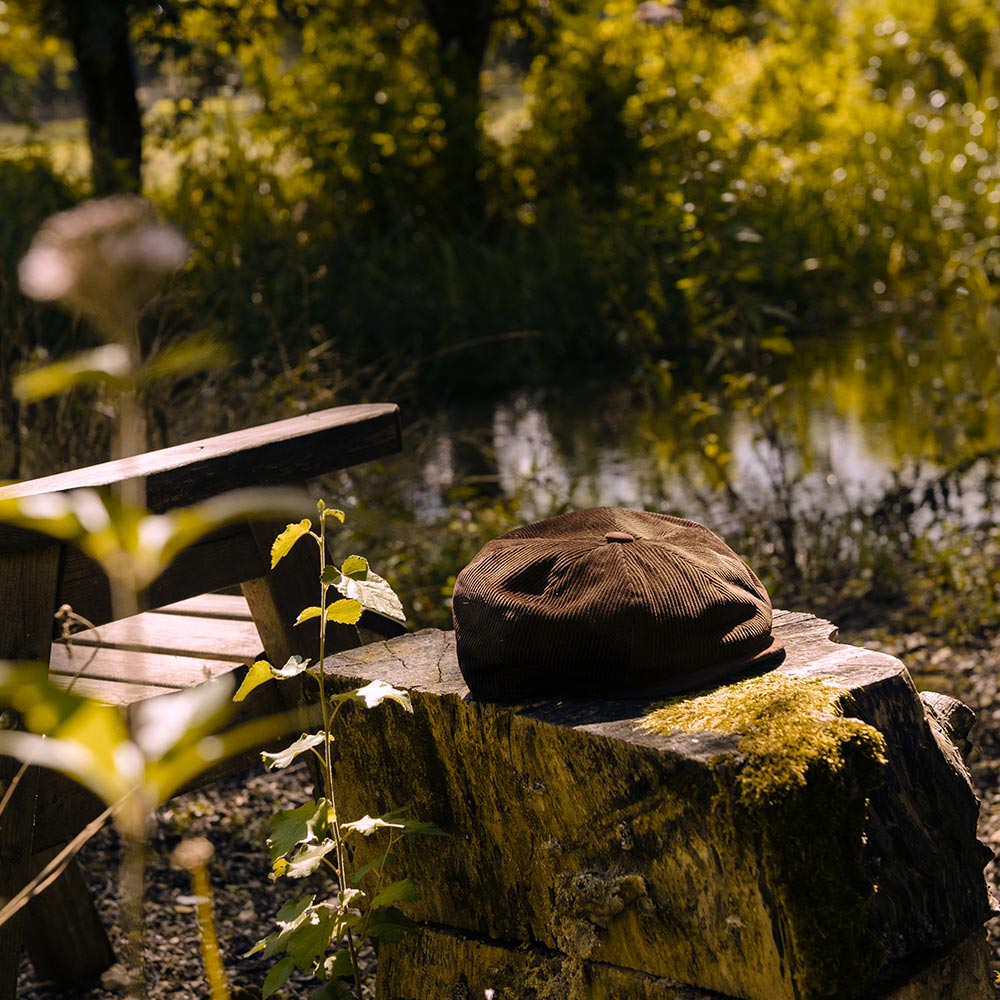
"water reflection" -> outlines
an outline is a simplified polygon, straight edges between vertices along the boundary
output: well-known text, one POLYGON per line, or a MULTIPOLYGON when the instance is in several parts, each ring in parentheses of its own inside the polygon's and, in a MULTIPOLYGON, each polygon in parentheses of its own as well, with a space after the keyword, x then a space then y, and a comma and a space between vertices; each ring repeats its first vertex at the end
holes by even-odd
POLYGON ((741 506, 759 509, 791 489, 793 505, 846 506, 879 498, 902 480, 927 494, 920 500, 933 504, 943 476, 950 484, 937 499, 971 521, 988 515, 995 491, 994 460, 1000 450, 1000 330, 994 314, 981 312, 946 315, 919 327, 898 325, 800 343, 783 371, 743 383, 674 386, 671 395, 656 397, 603 384, 514 393, 476 415, 450 415, 454 428, 439 435, 437 449, 425 465, 420 507, 431 512, 445 490, 471 475, 457 442, 477 440, 481 467, 470 476, 481 484, 492 480, 505 497, 518 497, 524 518, 543 517, 561 509, 605 504, 644 507, 724 522, 738 497, 741 506))

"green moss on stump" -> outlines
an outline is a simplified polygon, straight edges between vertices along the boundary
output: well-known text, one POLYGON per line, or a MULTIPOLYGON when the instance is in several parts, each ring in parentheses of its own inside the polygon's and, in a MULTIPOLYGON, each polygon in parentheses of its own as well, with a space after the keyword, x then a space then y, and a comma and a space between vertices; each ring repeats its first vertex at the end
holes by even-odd
POLYGON ((800 679, 773 672, 714 689, 700 696, 675 699, 651 711, 643 727, 662 734, 709 732, 740 735, 740 757, 734 775, 732 759, 712 763, 719 789, 713 807, 714 832, 723 846, 729 838, 758 843, 766 894, 774 916, 776 940, 803 1000, 849 1000, 882 964, 883 952, 870 931, 866 904, 877 888, 862 864, 868 795, 883 780, 885 740, 879 730, 843 714, 851 699, 848 690, 819 679, 800 679))

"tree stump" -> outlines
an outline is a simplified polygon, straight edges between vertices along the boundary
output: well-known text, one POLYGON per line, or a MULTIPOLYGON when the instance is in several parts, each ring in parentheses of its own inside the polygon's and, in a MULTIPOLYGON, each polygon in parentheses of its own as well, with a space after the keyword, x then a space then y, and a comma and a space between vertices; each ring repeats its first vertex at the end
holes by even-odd
MULTIPOLYGON (((413 715, 391 706, 369 713, 358 707, 341 713, 335 745, 339 813, 346 819, 398 810, 438 824, 449 837, 406 837, 393 869, 414 879, 422 898, 406 908, 421 930, 379 951, 379 1000, 480 997, 490 987, 498 1000, 605 1000, 882 1000, 977 1000, 992 997, 983 924, 992 912, 982 869, 991 853, 976 840, 978 804, 960 754, 948 734, 947 705, 927 712, 903 664, 891 656, 830 641, 834 627, 809 615, 777 612, 774 631, 786 645, 786 659, 776 670, 658 704, 645 701, 541 701, 513 707, 472 702, 459 672, 452 633, 430 630, 330 657, 325 668, 338 687, 357 686, 378 678, 411 691, 413 715)), ((378 852, 374 839, 353 841, 354 861, 362 865, 378 852)))

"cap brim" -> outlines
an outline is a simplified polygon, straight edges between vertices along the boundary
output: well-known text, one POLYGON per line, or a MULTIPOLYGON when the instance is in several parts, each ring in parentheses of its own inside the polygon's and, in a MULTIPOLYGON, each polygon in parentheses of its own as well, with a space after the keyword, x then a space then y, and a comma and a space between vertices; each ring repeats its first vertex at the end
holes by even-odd
POLYGON ((592 678, 582 684, 578 677, 573 686, 566 677, 548 676, 528 669, 480 667, 467 658, 459 657, 461 670, 474 700, 512 704, 557 699, 568 700, 599 699, 611 701, 664 698, 702 688, 744 675, 773 668, 783 660, 785 653, 784 643, 772 637, 771 642, 761 650, 751 656, 715 663, 699 669, 669 676, 650 676, 628 686, 613 685, 610 680, 592 678))
POLYGON ((601 696, 611 699, 626 699, 667 697, 693 691, 753 673, 772 669, 784 661, 785 647, 782 641, 773 637, 770 644, 751 656, 709 665, 700 669, 669 677, 651 679, 628 688, 605 693, 601 696))

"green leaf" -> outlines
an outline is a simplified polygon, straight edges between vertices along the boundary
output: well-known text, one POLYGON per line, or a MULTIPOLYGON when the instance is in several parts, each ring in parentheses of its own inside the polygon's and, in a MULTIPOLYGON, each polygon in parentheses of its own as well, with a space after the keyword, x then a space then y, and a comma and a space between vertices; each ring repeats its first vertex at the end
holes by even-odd
POLYGON ((352 555, 345 560, 341 568, 342 574, 350 578, 363 580, 366 579, 369 573, 369 562, 362 556, 352 555))
POLYGON ((313 873, 336 847, 336 842, 331 839, 326 839, 317 843, 307 845, 298 851, 289 858, 287 867, 282 874, 290 879, 301 878, 313 873))
POLYGON ((334 955, 328 957, 325 961, 323 967, 326 976, 330 978, 353 977, 354 972, 354 968, 350 953, 346 950, 341 950, 334 955))
POLYGON ((317 841, 326 835, 330 803, 324 798, 317 800, 309 800, 293 810, 277 810, 270 819, 270 836, 268 841, 271 851, 272 863, 292 851, 298 845, 317 841))
POLYGON ((352 626, 358 622, 362 614, 363 608, 359 601, 351 599, 341 599, 330 605, 326 611, 326 620, 352 626))
POLYGON ((327 586, 337 584, 342 575, 340 569, 332 565, 327 565, 321 573, 321 583, 327 586))
POLYGON ((130 708, 132 738, 142 751, 147 761, 163 760, 176 747, 197 742, 202 736, 218 731, 231 710, 233 680, 226 675, 181 691, 136 702, 130 708))
POLYGON ((302 610, 295 621, 294 625, 299 625, 309 620, 319 617, 322 613, 321 607, 315 606, 311 606, 302 610))
POLYGON ((271 680, 273 676, 271 663, 265 660, 257 660, 249 669, 240 686, 233 696, 233 701, 238 703, 244 701, 248 694, 261 685, 271 680))
POLYGON ((367 925, 367 935, 385 942, 392 943, 400 941, 408 930, 416 927, 416 923, 395 907, 391 906, 371 911, 370 918, 367 925))
POLYGON ((312 523, 310 519, 304 519, 296 523, 288 524, 284 530, 279 534, 272 545, 271 552, 271 568, 273 569, 282 558, 289 552, 299 539, 311 533, 312 523))
POLYGON ((121 389, 128 387, 131 373, 131 366, 128 351, 121 344, 107 344, 67 359, 22 374, 14 379, 14 393, 20 399, 27 402, 34 402, 66 391, 80 385, 106 383, 121 389))
POLYGON ((262 999, 266 1000, 287 982, 295 966, 294 960, 287 956, 277 962, 269 971, 264 981, 262 989, 262 999))
MULTIPOLYGON (((291 937, 302 924, 309 919, 315 895, 308 895, 289 901, 282 906, 275 919, 279 929, 266 937, 257 945, 264 944, 262 949, 264 957, 269 958, 286 950, 287 943, 291 937)), ((254 950, 261 950, 256 945, 254 950)), ((253 949, 248 955, 254 953, 253 949)))
POLYGON ((311 971, 329 948, 340 927, 340 922, 336 913, 327 905, 321 904, 310 908, 306 916, 288 937, 285 946, 286 953, 292 957, 297 968, 303 971, 311 971))
POLYGON ((330 508, 326 506, 324 501, 320 500, 317 505, 320 514, 324 519, 328 518, 332 518, 338 521, 342 524, 345 522, 345 511, 335 508, 330 508))
POLYGON ((392 883, 376 895, 370 904, 373 910, 390 906, 398 902, 414 902, 420 898, 420 893, 409 877, 392 883))
MULTIPOLYGON (((309 995, 311 1000, 355 1000, 354 994, 347 986, 335 979, 330 979, 309 995)), ((353 972, 341 973, 342 977, 353 977, 353 972)), ((348 954, 345 952, 339 952, 338 957, 342 954, 348 954)))
POLYGON ((373 871, 381 872, 384 868, 390 864, 394 856, 391 852, 387 852, 357 869, 349 875, 349 881, 356 885, 361 882, 366 875, 373 871))
POLYGON ((785 356, 789 356, 795 354, 795 348, 793 342, 786 337, 778 335, 761 338, 758 343, 761 349, 770 353, 785 356))
POLYGON ((369 569, 363 578, 341 574, 338 580, 331 582, 344 597, 356 600, 367 609, 401 623, 405 622, 406 618, 405 612, 399 599, 388 582, 369 569))
POLYGON ((379 706, 386 700, 391 700, 397 702, 408 712, 412 713, 413 709, 408 692, 396 688, 382 680, 376 680, 352 693, 357 700, 363 701, 366 707, 370 709, 379 706))
POLYGON ((201 336, 192 336, 163 348, 149 361, 145 364, 139 375, 143 381, 151 383, 171 378, 186 377, 200 372, 223 367, 231 360, 232 353, 227 346, 214 339, 201 336))
POLYGON ((300 738, 283 750, 275 752, 262 751, 261 756, 265 765, 269 770, 282 769, 290 765, 298 756, 323 742, 325 738, 325 733, 319 732, 311 735, 302 734, 300 738))

